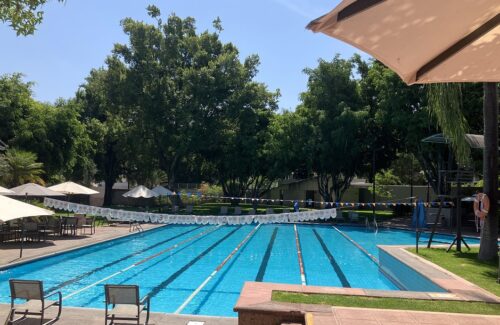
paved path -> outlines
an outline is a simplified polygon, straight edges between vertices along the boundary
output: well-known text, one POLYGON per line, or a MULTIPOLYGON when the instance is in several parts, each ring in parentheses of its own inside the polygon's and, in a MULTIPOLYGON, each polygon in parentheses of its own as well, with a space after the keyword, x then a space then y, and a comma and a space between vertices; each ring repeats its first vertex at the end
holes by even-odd
POLYGON ((444 313, 394 310, 367 309, 361 308, 332 307, 330 313, 313 313, 308 317, 307 325, 348 325, 352 324, 375 325, 436 325, 500 325, 500 317, 492 316, 444 313))
MULTIPOLYGON (((157 313, 151 313, 150 321, 149 324, 187 325, 191 321, 205 322, 202 325, 238 325, 237 318, 229 318, 217 317, 182 315, 176 315, 157 313)), ((73 325, 77 324, 94 325, 102 325, 104 322, 104 310, 85 308, 76 308, 64 307, 60 320, 54 324, 61 325, 73 325)), ((0 322, 2 325, 10 307, 5 304, 0 304, 0 322)), ((39 324, 35 318, 19 323, 23 325, 39 324)), ((48 314, 48 318, 52 317, 52 314, 48 314)))
MULTIPOLYGON (((76 248, 122 236, 129 234, 129 225, 124 225, 122 226, 111 226, 97 227, 95 235, 81 235, 73 237, 58 236, 52 240, 51 236, 46 242, 26 242, 24 246, 22 260, 19 257, 20 242, 4 243, 0 243, 0 266, 1 266, 11 263, 15 263, 27 260, 49 254, 51 254, 70 249, 76 248)), ((149 225, 147 224, 143 226, 144 230, 159 226, 157 225, 149 225)))

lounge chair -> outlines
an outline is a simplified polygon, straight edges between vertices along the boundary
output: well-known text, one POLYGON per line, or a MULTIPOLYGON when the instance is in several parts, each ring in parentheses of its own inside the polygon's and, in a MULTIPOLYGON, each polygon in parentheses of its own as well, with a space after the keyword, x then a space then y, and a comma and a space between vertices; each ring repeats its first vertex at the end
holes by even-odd
POLYGON ((12 279, 9 280, 11 295, 11 307, 6 324, 16 324, 24 321, 29 316, 40 316, 40 325, 46 325, 55 323, 60 317, 62 309, 62 298, 60 290, 49 295, 44 296, 43 285, 41 281, 33 280, 20 280, 12 279), (57 317, 44 322, 44 317, 47 310, 52 307, 58 307, 57 317), (15 299, 21 299, 26 302, 22 304, 16 304, 15 299), (48 300, 48 298, 53 296, 57 296, 57 300, 48 300), (23 315, 16 319, 15 320, 15 315, 23 315))
POLYGON ((234 210, 234 215, 241 215, 241 207, 235 207, 234 210))
POLYGON ((108 321, 110 321, 109 325, 115 324, 115 321, 133 321, 139 325, 140 323, 140 318, 142 311, 146 310, 146 319, 144 324, 147 325, 149 320, 150 306, 150 300, 148 294, 141 299, 139 299, 139 287, 136 285, 105 285, 105 286, 105 325, 108 325, 108 321), (109 309, 109 305, 113 305, 111 309, 109 309))
POLYGON ((256 214, 256 210, 254 208, 250 208, 248 211, 248 215, 255 215, 256 214))
POLYGON ((193 206, 191 205, 187 205, 186 208, 186 213, 191 214, 193 211, 193 206))
POLYGON ((220 211, 220 215, 227 215, 228 211, 228 207, 226 206, 221 206, 220 211))
POLYGON ((267 208, 266 210, 266 214, 274 214, 274 212, 273 208, 267 208))

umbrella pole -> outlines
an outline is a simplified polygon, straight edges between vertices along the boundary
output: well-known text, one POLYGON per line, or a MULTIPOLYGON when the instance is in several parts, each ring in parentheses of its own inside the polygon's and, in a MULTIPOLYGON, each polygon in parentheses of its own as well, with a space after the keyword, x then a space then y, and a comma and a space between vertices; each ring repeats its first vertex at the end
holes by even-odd
POLYGON ((24 238, 24 223, 21 218, 21 238, 20 253, 19 258, 21 259, 23 254, 24 238))

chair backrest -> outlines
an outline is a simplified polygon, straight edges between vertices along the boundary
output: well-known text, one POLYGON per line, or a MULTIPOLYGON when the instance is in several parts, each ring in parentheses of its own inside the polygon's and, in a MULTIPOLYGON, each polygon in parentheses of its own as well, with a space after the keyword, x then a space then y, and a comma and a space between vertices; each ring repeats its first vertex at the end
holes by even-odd
POLYGON ((27 231, 35 231, 39 228, 38 227, 37 223, 33 222, 28 222, 24 224, 24 230, 27 231))
POLYGON ((85 220, 85 224, 88 225, 94 225, 95 221, 95 216, 91 216, 93 217, 86 217, 85 220))
POLYGON ((76 220, 76 224, 79 226, 84 225, 86 221, 86 217, 82 214, 76 215, 75 216, 76 220))
POLYGON ((20 280, 12 279, 9 280, 11 295, 11 300, 18 299, 28 299, 43 300, 43 285, 41 281, 35 280, 20 280))
POLYGON ((114 285, 107 284, 105 287, 105 294, 106 304, 125 304, 138 305, 140 304, 139 299, 139 287, 136 285, 114 285))
POLYGON ((241 207, 235 207, 234 210, 234 214, 236 215, 240 215, 241 213, 241 207))
POLYGON ((66 225, 76 225, 77 223, 77 218, 75 217, 69 217, 65 219, 65 221, 66 225))
POLYGON ((191 205, 187 205, 186 208, 186 213, 192 213, 193 209, 193 206, 191 205))
POLYGON ((267 208, 266 210, 266 214, 273 214, 274 212, 273 208, 267 208))
POLYGON ((227 214, 228 212, 228 207, 226 206, 222 206, 220 209, 220 214, 223 215, 227 214))
POLYGON ((248 215, 254 215, 256 212, 254 208, 250 208, 248 211, 248 215))

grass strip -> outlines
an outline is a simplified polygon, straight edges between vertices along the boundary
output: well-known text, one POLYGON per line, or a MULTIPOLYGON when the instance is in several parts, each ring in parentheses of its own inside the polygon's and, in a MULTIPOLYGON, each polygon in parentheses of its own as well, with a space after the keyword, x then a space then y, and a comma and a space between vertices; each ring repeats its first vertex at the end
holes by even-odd
MULTIPOLYGON (((418 256, 422 257, 469 281, 486 290, 500 297, 500 285, 496 282, 498 274, 498 258, 490 261, 482 261, 478 260, 478 256, 479 248, 473 246, 469 252, 465 247, 463 252, 450 251, 448 254, 445 248, 432 248, 428 249, 420 248, 418 256)), ((415 248, 408 248, 409 251, 416 254, 415 248)))
POLYGON ((440 312, 461 313, 491 315, 500 315, 500 305, 480 302, 445 301, 439 300, 429 300, 376 297, 357 296, 328 294, 308 294, 280 291, 274 291, 272 297, 272 301, 309 304, 317 304, 347 307, 371 308, 422 311, 440 312))

